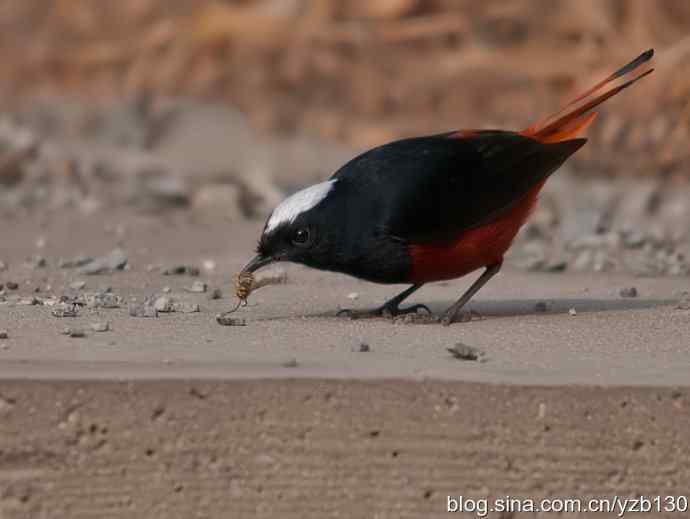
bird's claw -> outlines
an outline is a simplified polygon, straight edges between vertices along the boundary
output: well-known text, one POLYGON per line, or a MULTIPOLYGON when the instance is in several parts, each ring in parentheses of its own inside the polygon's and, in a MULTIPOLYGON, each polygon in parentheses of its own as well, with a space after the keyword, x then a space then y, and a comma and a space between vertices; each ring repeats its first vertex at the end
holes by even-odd
POLYGON ((358 311, 350 309, 343 309, 337 312, 336 316, 348 316, 351 320, 366 318, 372 318, 379 317, 392 318, 407 314, 416 313, 420 310, 424 310, 430 314, 433 312, 425 305, 419 303, 403 309, 397 306, 383 304, 385 305, 372 310, 368 310, 358 311))

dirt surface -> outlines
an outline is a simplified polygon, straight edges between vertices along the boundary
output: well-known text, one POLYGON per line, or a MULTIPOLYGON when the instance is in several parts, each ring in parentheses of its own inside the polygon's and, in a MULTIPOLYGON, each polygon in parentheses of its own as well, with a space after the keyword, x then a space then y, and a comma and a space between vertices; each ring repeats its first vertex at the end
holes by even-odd
MULTIPOLYGON (((0 517, 9 519, 47 517, 149 518, 228 517, 444 517, 447 497, 563 497, 680 495, 689 487, 688 396, 690 309, 677 308, 688 278, 579 273, 527 273, 509 266, 470 304, 483 318, 447 327, 381 319, 354 321, 334 316, 338 308, 376 306, 401 287, 377 286, 337 275, 289 267, 287 284, 258 289, 235 315, 247 326, 224 327, 215 323, 215 314, 233 307, 232 277, 251 254, 261 222, 199 223, 186 211, 153 217, 122 211, 87 217, 73 210, 36 217, 17 213, 1 222, 4 300, 0 305, 0 327, 9 337, 0 341, 0 517), (58 265, 81 254, 99 256, 118 246, 127 257, 127 269, 90 276, 58 265), (55 297, 109 293, 121 299, 121 309, 80 307, 78 317, 54 317, 55 297), (128 307, 156 294, 199 306, 199 313, 160 313, 157 318, 132 317, 128 307), (199 267, 199 276, 162 274, 170 266, 199 267), (188 292, 197 281, 208 284, 207 293, 188 292), (111 330, 97 333, 90 325, 108 322, 111 330), (84 338, 64 335, 64 328, 84 331, 84 338), (208 298, 219 287, 222 299, 208 298)), ((471 280, 427 286, 414 298, 438 312, 455 299, 471 280)), ((533 517, 493 513, 489 517, 533 517)))
MULTIPOLYGON (((485 288, 468 308, 479 313, 471 322, 449 326, 383 319, 353 320, 334 316, 339 309, 374 307, 402 287, 373 285, 344 276, 288 266, 288 284, 259 289, 233 317, 246 320, 246 326, 223 327, 214 322, 216 314, 234 307, 233 276, 252 254, 261 223, 207 224, 192 223, 184 212, 165 219, 114 213, 109 219, 87 218, 73 212, 63 212, 40 222, 29 217, 3 223, 0 235, 13 237, 2 253, 9 268, 0 274, 3 284, 18 283, 18 290, 5 289, 4 303, 0 307, 0 327, 10 335, 2 343, 0 373, 3 377, 58 378, 211 378, 298 377, 446 379, 525 384, 681 385, 688 383, 689 362, 690 311, 676 308, 688 278, 638 278, 622 275, 524 273, 509 267, 485 288), (118 244, 128 257, 128 270, 102 275, 79 274, 78 269, 56 268, 60 258, 107 253, 118 244), (76 317, 53 317, 54 311, 61 306, 54 298, 101 291, 108 286, 122 301, 119 309, 83 307, 76 317), (163 295, 200 308, 198 313, 160 313, 157 319, 130 317, 129 303, 163 295), (457 361, 446 350, 459 342, 484 351, 481 363, 457 361), (160 271, 172 265, 198 265, 200 276, 166 276, 160 271), (86 338, 75 338, 61 333, 67 327, 86 330, 86 338), (112 331, 91 332, 91 324, 110 321, 112 331), (208 284, 207 293, 189 292, 195 281, 208 284), (46 261, 43 267, 24 263, 37 253, 46 261), (638 297, 621 297, 621 289, 636 288, 638 297), (216 287, 222 290, 222 299, 208 298, 216 287), (370 352, 356 352, 362 342, 369 345, 370 352), (202 268, 211 260, 214 270, 202 268)), ((424 302, 438 314, 460 295, 473 277, 454 282, 428 285, 409 302, 424 302)))
MULTIPOLYGON (((446 496, 485 497, 588 497, 686 495, 690 480, 687 431, 690 426, 687 389, 653 389, 560 387, 554 388, 439 382, 299 380, 249 380, 230 382, 195 381, 114 383, 0 382, 0 514, 7 519, 51 517, 92 518, 336 518, 446 518, 446 496)), ((491 513, 488 517, 535 517, 531 513, 505 514, 491 513)), ((616 513, 580 514, 564 517, 616 517, 616 513)), ((653 513, 652 517, 681 517, 685 514, 653 513)))

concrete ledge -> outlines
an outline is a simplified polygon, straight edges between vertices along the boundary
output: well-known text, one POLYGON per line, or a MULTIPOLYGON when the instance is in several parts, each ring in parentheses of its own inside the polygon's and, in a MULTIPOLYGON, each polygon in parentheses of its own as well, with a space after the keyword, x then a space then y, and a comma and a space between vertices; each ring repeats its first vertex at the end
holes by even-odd
MULTIPOLYGON (((335 517, 418 518, 446 517, 446 496, 582 497, 686 494, 690 485, 690 395, 686 389, 610 387, 534 387, 453 382, 321 380, 289 380, 86 382, 0 381, 0 516, 4 518, 81 517, 115 518, 264 517, 326 518, 335 517)), ((532 517, 532 514, 502 515, 488 517, 532 517)))

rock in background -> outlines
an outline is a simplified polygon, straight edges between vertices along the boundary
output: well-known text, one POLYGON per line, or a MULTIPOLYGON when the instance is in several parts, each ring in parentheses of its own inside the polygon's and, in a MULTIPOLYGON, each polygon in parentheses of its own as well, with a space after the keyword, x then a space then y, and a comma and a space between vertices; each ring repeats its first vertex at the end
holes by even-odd
POLYGON ((0 194, 0 208, 57 209, 74 206, 86 212, 124 204, 146 211, 189 207, 200 216, 233 220, 265 215, 281 200, 285 193, 328 176, 354 153, 342 147, 316 138, 263 136, 251 129, 240 111, 220 105, 188 100, 155 100, 145 97, 130 101, 101 104, 71 101, 57 98, 35 103, 27 110, 0 117, 0 180, 5 187, 0 194))
POLYGON ((649 47, 656 48, 656 75, 607 105, 589 134, 594 138, 572 163, 579 174, 689 176, 690 79, 686 72, 690 57, 687 35, 690 22, 690 4, 681 1, 657 2, 634 0, 512 0, 365 0, 144 0, 105 2, 98 0, 14 0, 0 8, 0 58, 4 68, 0 80, 0 107, 13 108, 21 101, 30 106, 38 96, 70 94, 81 98, 120 99, 140 95, 186 97, 226 102, 246 113, 252 127, 271 133, 312 134, 362 150, 393 138, 460 128, 524 128, 649 47))
POLYGON ((529 222, 520 233, 509 255, 516 263, 529 270, 559 272, 564 271, 629 272, 644 276, 668 275, 687 276, 690 272, 690 189, 686 182, 670 183, 659 180, 601 179, 579 179, 569 175, 567 165, 549 180, 541 196, 541 200, 529 222))

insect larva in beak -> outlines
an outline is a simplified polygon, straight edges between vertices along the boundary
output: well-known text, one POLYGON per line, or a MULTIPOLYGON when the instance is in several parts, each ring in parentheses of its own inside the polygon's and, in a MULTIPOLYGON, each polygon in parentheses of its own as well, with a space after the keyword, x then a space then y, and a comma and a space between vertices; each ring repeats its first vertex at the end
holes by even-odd
POLYGON ((247 299, 251 293, 254 288, 255 276, 250 272, 242 272, 237 276, 236 285, 236 295, 245 305, 247 299))
POLYGON ((235 293, 238 299, 237 305, 231 310, 222 315, 224 316, 233 313, 241 306, 246 306, 248 298, 253 291, 265 286, 287 283, 287 273, 282 269, 274 269, 274 270, 262 273, 256 276, 253 273, 244 271, 239 273, 236 278, 236 288, 235 293))

